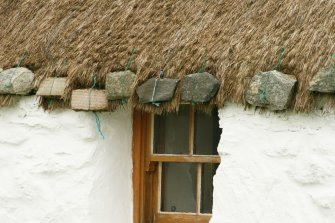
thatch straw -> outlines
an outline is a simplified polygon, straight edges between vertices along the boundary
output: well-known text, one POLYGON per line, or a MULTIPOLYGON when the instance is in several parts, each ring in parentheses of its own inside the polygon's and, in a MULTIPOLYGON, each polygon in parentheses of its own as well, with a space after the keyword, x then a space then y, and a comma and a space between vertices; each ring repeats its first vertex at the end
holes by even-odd
POLYGON ((18 101, 17 98, 18 100, 18 96, 10 95, 0 95, 0 108, 3 107, 5 107, 13 105, 18 101))
MULTIPOLYGON (((222 85, 217 96, 210 104, 217 103, 220 107, 228 99, 235 102, 244 102, 245 89, 251 77, 258 71, 266 71, 275 68, 281 47, 286 48, 281 67, 284 73, 295 75, 298 80, 297 94, 292 107, 295 111, 307 111, 313 108, 313 98, 308 89, 308 82, 320 68, 331 64, 331 54, 335 52, 335 1, 259 0, 186 0, 182 1, 166 0, 143 0, 115 1, 103 0, 71 1, 42 1, 38 0, 16 1, 0 0, 0 67, 8 68, 16 65, 24 51, 30 54, 23 64, 34 70, 37 76, 34 84, 38 85, 45 77, 67 75, 70 83, 64 99, 68 104, 72 89, 91 87, 91 77, 94 72, 97 76, 99 87, 103 89, 106 73, 113 71, 123 70, 133 47, 137 49, 135 61, 129 68, 137 73, 136 85, 141 83, 164 68, 165 76, 183 79, 186 74, 197 72, 204 58, 208 58, 206 69, 220 80, 222 85)), ((176 109, 180 103, 179 87, 172 103, 166 103, 157 108, 151 105, 139 105, 134 93, 132 100, 136 108, 159 112, 176 109)))

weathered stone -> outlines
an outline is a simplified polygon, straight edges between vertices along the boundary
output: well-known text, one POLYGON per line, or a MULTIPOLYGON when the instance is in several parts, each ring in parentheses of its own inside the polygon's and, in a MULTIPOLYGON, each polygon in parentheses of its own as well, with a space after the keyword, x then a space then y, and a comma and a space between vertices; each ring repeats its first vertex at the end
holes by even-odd
POLYGON ((294 92, 295 86, 297 82, 296 78, 292 75, 287 75, 275 70, 271 71, 261 72, 257 74, 253 77, 249 86, 246 92, 246 101, 251 104, 255 106, 260 106, 269 108, 271 110, 283 110, 287 108, 292 100, 294 92))
POLYGON ((311 81, 309 85, 309 89, 310 91, 326 93, 334 93, 335 91, 335 66, 329 66, 331 67, 324 68, 319 71, 314 77, 311 81))
POLYGON ((32 84, 34 77, 34 73, 27 69, 28 68, 19 67, 17 68, 13 68, 6 70, 2 71, 0 74, 0 94, 23 94, 21 95, 28 94, 33 88, 33 84, 32 84))
POLYGON ((182 101, 187 102, 204 103, 209 101, 217 92, 219 88, 219 81, 212 75, 206 72, 202 73, 198 73, 187 75, 184 80, 184 82, 182 88, 181 95, 182 101))
POLYGON ((131 93, 132 86, 134 82, 136 76, 133 72, 126 70, 128 71, 115 72, 107 74, 106 81, 107 98, 110 100, 114 100, 126 98, 130 97, 131 93))
POLYGON ((166 78, 162 79, 151 78, 141 85, 141 86, 137 87, 136 92, 139 98, 139 102, 141 103, 158 102, 170 101, 173 97, 177 84, 180 81, 176 79, 170 79, 166 78))

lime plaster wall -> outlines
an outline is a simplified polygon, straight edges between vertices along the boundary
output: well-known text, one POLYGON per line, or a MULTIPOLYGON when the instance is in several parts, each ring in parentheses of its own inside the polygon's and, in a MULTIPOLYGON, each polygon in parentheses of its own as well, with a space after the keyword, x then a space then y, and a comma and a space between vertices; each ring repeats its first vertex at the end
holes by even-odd
POLYGON ((112 223, 123 223, 132 222, 132 172, 131 151, 132 129, 130 109, 121 109, 111 113, 99 113, 102 129, 105 135, 105 140, 101 139, 96 129, 95 119, 92 112, 76 112, 69 110, 61 110, 48 113, 38 108, 36 96, 22 98, 15 106, 0 109, 0 222, 9 223, 112 223))
POLYGON ((335 116, 331 114, 314 113, 310 114, 275 113, 267 113, 261 114, 257 111, 251 110, 244 111, 243 107, 229 104, 219 112, 222 134, 218 149, 221 157, 221 163, 214 178, 214 196, 213 217, 210 223, 335 223, 335 116))

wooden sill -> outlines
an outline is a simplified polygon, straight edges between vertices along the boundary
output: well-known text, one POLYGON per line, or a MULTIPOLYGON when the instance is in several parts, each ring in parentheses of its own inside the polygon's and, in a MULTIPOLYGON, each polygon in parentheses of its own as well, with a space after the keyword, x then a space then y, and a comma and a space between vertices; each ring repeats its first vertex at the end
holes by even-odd
POLYGON ((186 162, 205 163, 220 163, 220 157, 217 155, 179 155, 161 154, 154 154, 150 156, 150 161, 161 162, 186 162))

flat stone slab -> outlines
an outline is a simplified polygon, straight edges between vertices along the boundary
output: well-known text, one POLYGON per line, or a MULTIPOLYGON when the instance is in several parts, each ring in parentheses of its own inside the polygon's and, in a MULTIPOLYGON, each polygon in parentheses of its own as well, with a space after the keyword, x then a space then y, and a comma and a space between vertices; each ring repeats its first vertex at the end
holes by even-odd
POLYGON ((106 91, 104 90, 88 89, 77 89, 79 90, 74 90, 72 91, 71 102, 71 107, 73 110, 90 111, 103 111, 108 110, 108 101, 106 95, 106 91))
POLYGON ((250 83, 246 92, 246 101, 250 104, 256 106, 266 107, 272 110, 283 110, 287 108, 292 100, 294 91, 297 81, 295 77, 296 76, 284 74, 278 71, 274 70, 273 71, 261 72, 255 75, 252 79, 250 83))
POLYGON ((173 97, 176 89, 177 83, 180 81, 176 79, 162 78, 164 79, 151 78, 138 87, 137 86, 136 92, 139 98, 139 102, 141 103, 158 102, 170 101, 173 97))
POLYGON ((42 81, 41 85, 40 85, 38 90, 36 93, 36 95, 46 97, 59 97, 63 96, 65 89, 67 85, 67 81, 66 78, 57 78, 51 77, 53 78, 48 78, 42 81))
POLYGON ((34 77, 34 73, 28 69, 23 67, 19 67, 17 68, 13 68, 5 70, 1 72, 0 73, 0 94, 15 94, 24 95, 30 93, 33 88, 33 84, 32 84, 34 77))
POLYGON ((309 85, 309 90, 314 92, 329 93, 334 93, 335 91, 335 66, 329 66, 331 67, 323 68, 314 76, 309 85))
POLYGON ((187 102, 203 103, 207 102, 213 97, 214 97, 218 90, 220 85, 218 80, 212 75, 206 72, 202 73, 197 73, 188 75, 185 77, 183 85, 181 91, 181 95, 182 101, 187 102))
POLYGON ((132 86, 134 82, 136 77, 134 73, 128 70, 126 71, 114 72, 107 74, 106 78, 106 82, 107 98, 110 100, 116 100, 120 99, 129 98, 131 95, 132 90, 132 86))

